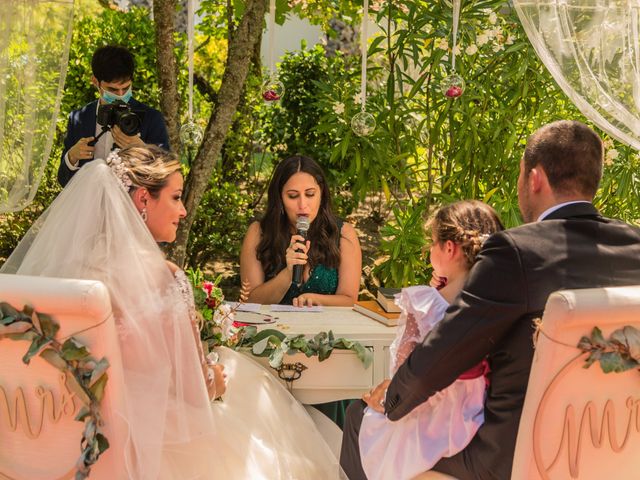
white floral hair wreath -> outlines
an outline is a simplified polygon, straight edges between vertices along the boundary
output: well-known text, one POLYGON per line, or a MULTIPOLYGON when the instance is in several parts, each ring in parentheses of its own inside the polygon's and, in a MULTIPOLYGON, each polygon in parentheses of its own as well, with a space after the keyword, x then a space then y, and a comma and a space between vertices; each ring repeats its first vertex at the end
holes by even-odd
POLYGON ((116 149, 110 152, 106 160, 107 165, 109 166, 116 177, 118 182, 125 191, 128 193, 133 184, 127 172, 127 167, 123 164, 122 159, 119 155, 119 149, 116 149))

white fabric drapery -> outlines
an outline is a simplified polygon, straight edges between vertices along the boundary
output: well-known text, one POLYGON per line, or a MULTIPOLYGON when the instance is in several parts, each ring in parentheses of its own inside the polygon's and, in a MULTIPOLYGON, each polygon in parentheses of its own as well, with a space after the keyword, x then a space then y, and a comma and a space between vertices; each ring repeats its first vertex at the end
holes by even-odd
POLYGON ((73 0, 0 0, 0 108, 0 213, 20 210, 30 203, 35 195, 51 152, 67 66, 73 18, 73 0))
POLYGON ((513 0, 514 5, 530 41, 543 62, 561 88, 586 117, 603 130, 616 139, 640 150, 640 47, 639 40, 640 0, 513 0))

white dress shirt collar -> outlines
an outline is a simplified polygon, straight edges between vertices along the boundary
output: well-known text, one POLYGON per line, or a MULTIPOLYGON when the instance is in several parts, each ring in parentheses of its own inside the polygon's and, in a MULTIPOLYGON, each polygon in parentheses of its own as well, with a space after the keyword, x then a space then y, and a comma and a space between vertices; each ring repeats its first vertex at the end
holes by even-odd
POLYGON ((537 221, 541 221, 543 220, 552 213, 567 205, 581 203, 592 203, 587 201, 581 200, 577 200, 579 201, 570 201, 558 204, 551 207, 546 210, 538 217, 537 221))

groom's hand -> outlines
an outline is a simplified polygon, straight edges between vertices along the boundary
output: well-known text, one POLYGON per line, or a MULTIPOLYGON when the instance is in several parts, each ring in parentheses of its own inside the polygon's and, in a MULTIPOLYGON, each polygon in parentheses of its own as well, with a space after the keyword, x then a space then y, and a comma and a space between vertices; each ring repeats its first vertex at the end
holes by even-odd
POLYGON ((384 414, 384 403, 387 389, 391 381, 390 379, 386 379, 381 383, 369 392, 364 394, 362 397, 362 399, 369 407, 378 412, 384 414))

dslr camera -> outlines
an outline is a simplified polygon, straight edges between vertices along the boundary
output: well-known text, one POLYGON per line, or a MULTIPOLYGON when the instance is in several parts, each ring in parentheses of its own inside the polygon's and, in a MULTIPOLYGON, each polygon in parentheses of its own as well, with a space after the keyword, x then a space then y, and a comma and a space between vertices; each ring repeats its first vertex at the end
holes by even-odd
POLYGON ((97 123, 105 129, 109 129, 117 125, 124 134, 130 136, 137 135, 140 131, 141 123, 141 119, 139 115, 132 111, 129 105, 119 100, 109 104, 100 104, 97 113, 97 123))

